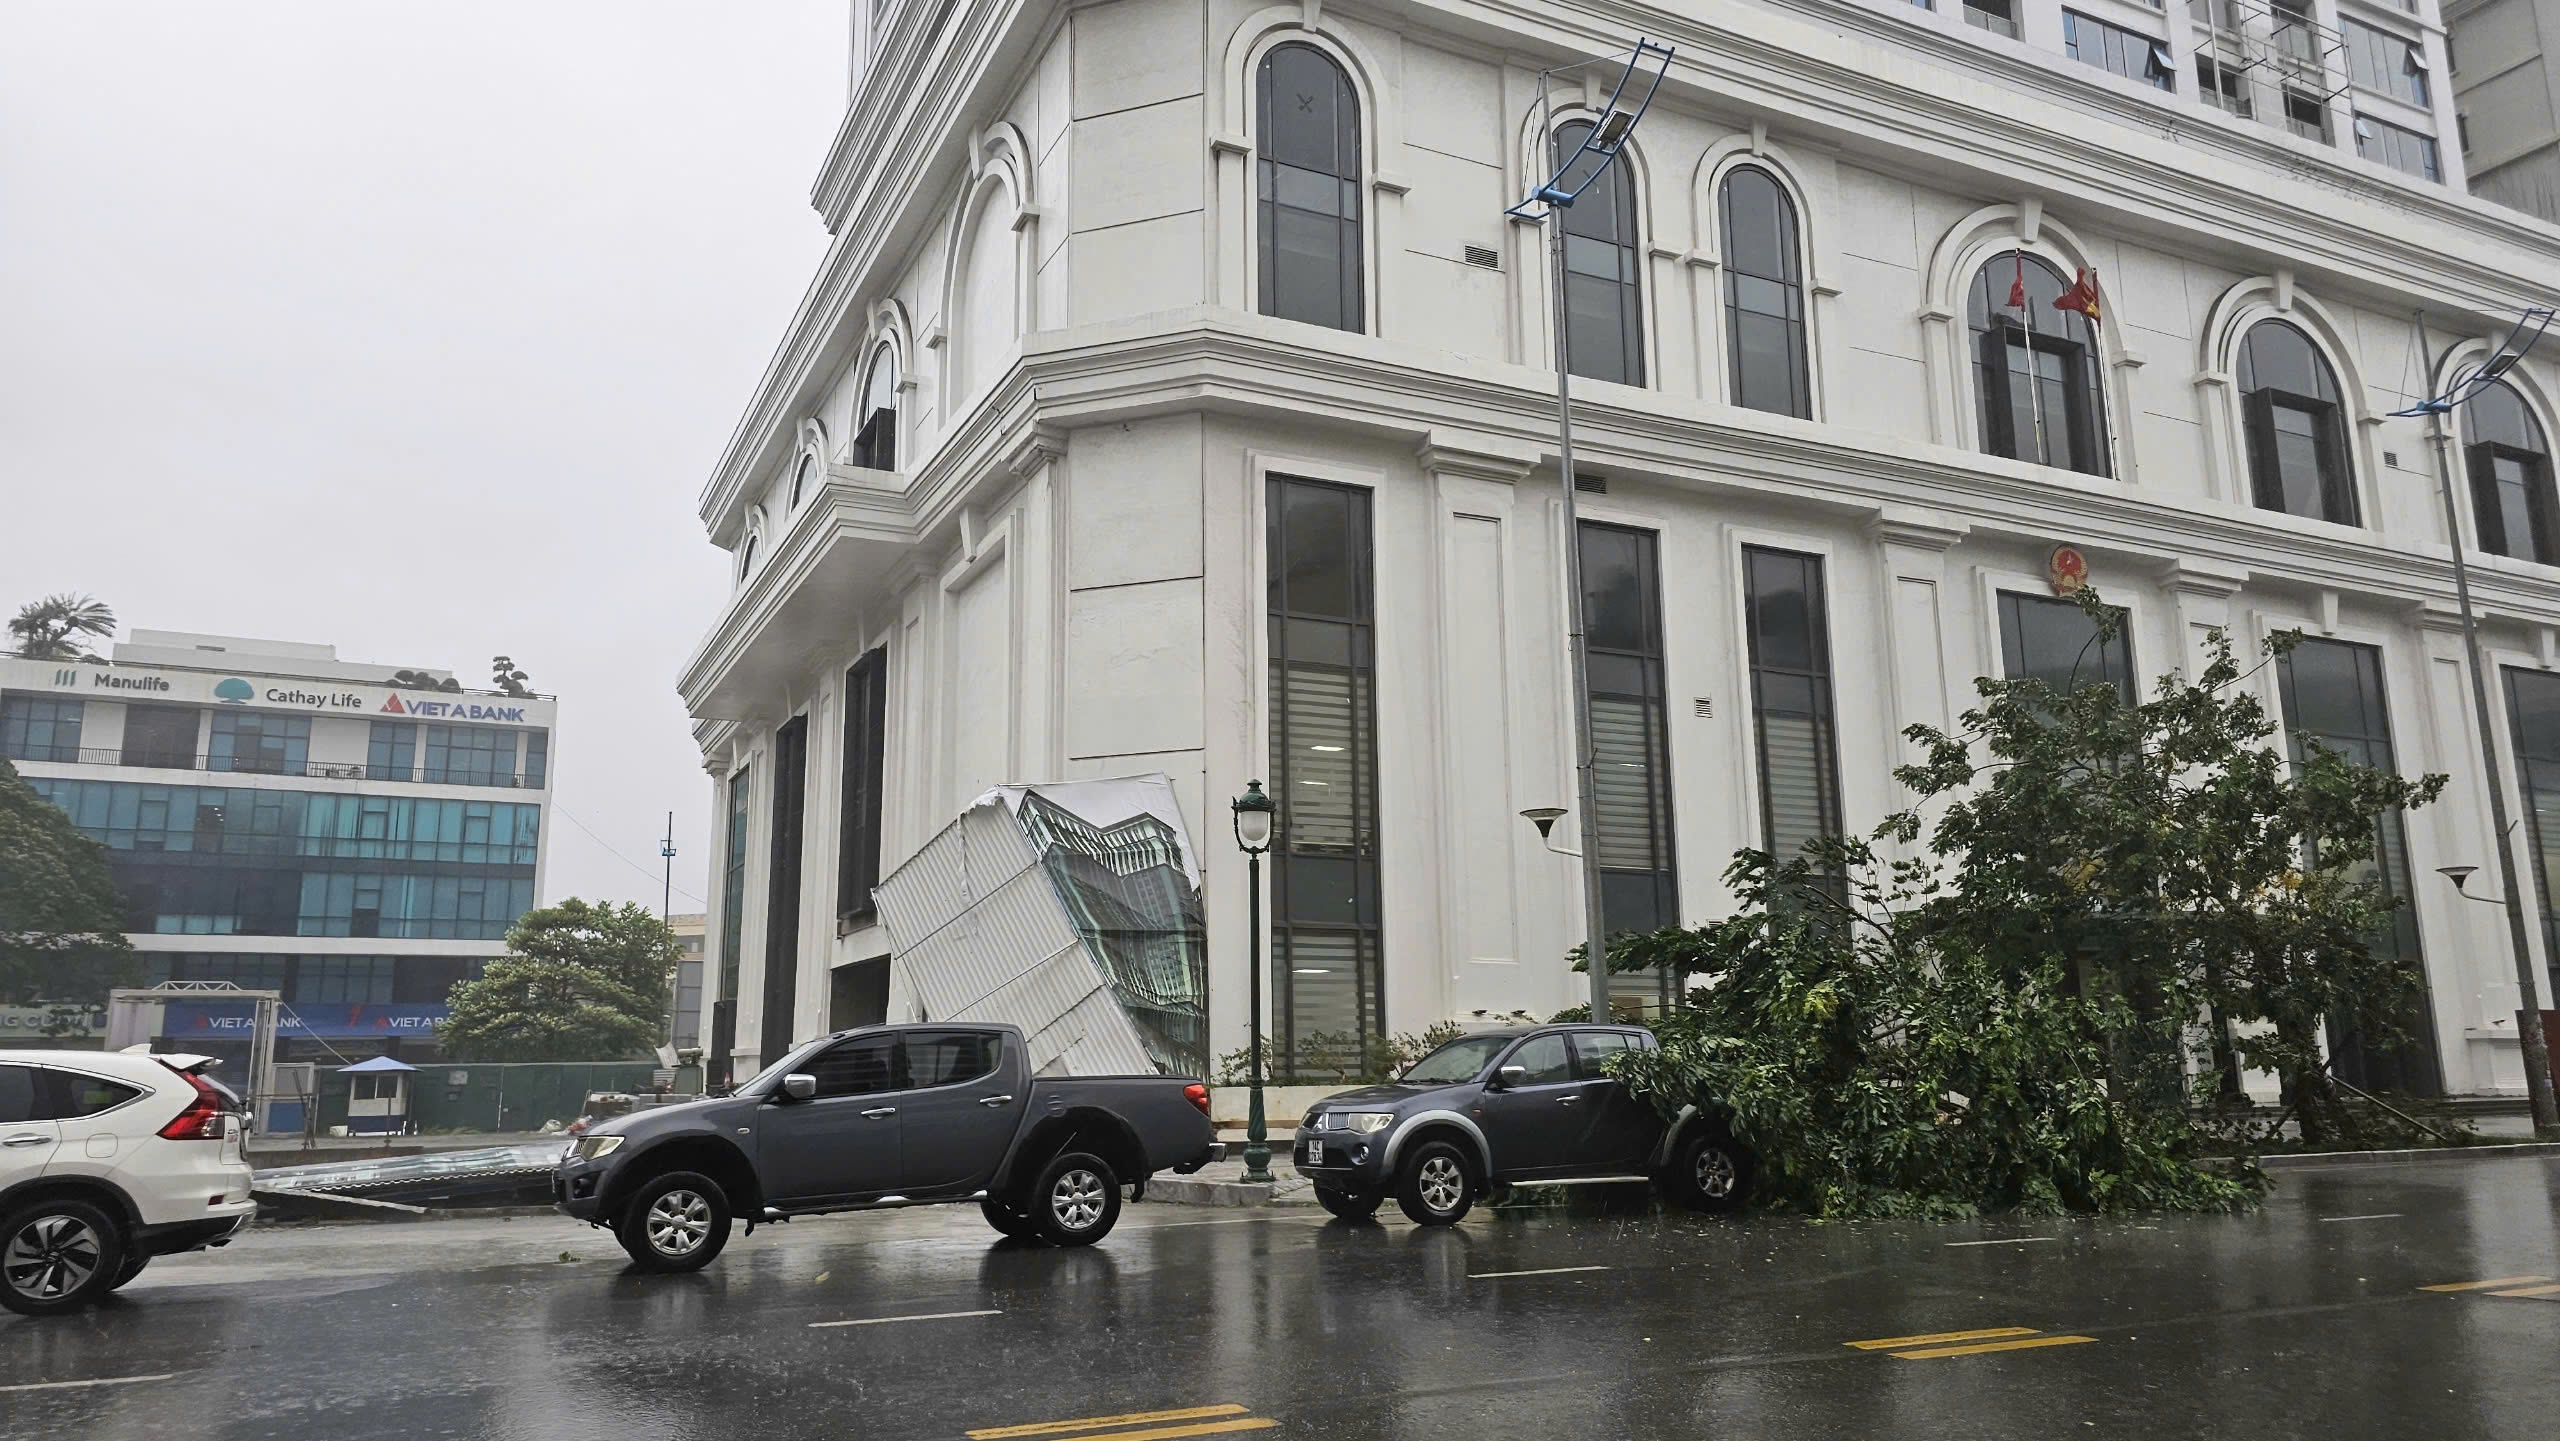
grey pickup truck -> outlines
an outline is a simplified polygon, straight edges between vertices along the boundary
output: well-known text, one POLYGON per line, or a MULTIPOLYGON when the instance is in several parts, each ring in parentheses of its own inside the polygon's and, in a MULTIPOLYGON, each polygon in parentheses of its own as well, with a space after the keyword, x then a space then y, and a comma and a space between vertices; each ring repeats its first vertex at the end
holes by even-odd
POLYGON ((698 1270, 724 1249, 735 1217, 748 1225, 845 1210, 975 1201, 998 1232, 1060 1245, 1091 1245, 1115 1226, 1125 1185, 1140 1190, 1155 1171, 1188 1173, 1219 1157, 1204 1084, 1181 1077, 1033 1077, 1020 1030, 998 1025, 913 1024, 851 1030, 801 1045, 731 1095, 615 1117, 576 1139, 552 1178, 555 1204, 568 1215, 612 1230, 639 1269, 664 1272, 698 1270))

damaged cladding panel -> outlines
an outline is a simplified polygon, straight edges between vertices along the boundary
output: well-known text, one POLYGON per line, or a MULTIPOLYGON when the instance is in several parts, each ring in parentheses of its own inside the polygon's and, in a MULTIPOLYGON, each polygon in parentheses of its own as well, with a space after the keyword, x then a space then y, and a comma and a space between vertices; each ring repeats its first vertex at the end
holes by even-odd
POLYGON ((892 943, 892 963, 932 1019, 997 1021, 1018 1025, 1027 1034, 1034 1070, 1049 1074, 1207 1074, 1205 931, 1197 875, 1169 779, 1156 775, 1104 781, 1002 787, 987 793, 877 887, 875 894, 892 943))

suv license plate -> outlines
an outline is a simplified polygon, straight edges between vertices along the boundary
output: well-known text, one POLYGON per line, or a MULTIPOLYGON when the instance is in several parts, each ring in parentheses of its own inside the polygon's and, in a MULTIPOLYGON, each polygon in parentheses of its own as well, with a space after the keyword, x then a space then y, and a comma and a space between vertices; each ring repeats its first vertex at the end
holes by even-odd
POLYGON ((1321 1141, 1311 1141, 1308 1146, 1309 1162, 1314 1165, 1321 1165, 1324 1161, 1325 1144, 1321 1141))

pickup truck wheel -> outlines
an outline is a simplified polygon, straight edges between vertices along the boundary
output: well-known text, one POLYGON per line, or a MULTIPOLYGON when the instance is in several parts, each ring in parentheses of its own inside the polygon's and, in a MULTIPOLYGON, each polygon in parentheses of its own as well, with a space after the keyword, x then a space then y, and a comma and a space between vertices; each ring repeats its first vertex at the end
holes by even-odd
POLYGON ((1445 1141, 1430 1141, 1408 1153, 1398 1171, 1395 1194, 1401 1211, 1416 1224, 1427 1226, 1452 1225, 1462 1219, 1472 1207, 1474 1182, 1467 1159, 1455 1145, 1445 1141))
POLYGON ((989 1225, 1005 1236, 1021 1239, 1039 1239, 1039 1232, 1030 1218, 1016 1211, 1000 1200, 990 1197, 980 1201, 982 1213, 989 1225))
POLYGON ((729 1237, 732 1219, 728 1200, 718 1183, 699 1173, 671 1172, 641 1184, 628 1203, 615 1235, 640 1271, 659 1273, 686 1272, 701 1269, 719 1254, 729 1237))
POLYGON ((1371 1218, 1382 1204, 1384 1196, 1374 1193, 1358 1193, 1317 1184, 1313 1189, 1319 1202, 1332 1216, 1346 1220, 1363 1220, 1371 1218))
POLYGON ((1061 1246, 1089 1245, 1105 1237, 1115 1226, 1121 1207, 1120 1182, 1107 1163, 1091 1153, 1066 1152, 1053 1159, 1042 1171, 1030 1194, 1031 1221, 1039 1237, 1061 1246))
POLYGON ((75 1310, 103 1298, 117 1283, 129 1244, 119 1224, 96 1204, 69 1197, 25 1205, 0 1222, 0 1306, 25 1315, 49 1315, 75 1310))
POLYGON ((1666 1192, 1683 1205, 1702 1212, 1725 1213, 1740 1211, 1747 1200, 1755 1167, 1754 1157, 1719 1124, 1697 1124, 1677 1144, 1663 1179, 1666 1192))

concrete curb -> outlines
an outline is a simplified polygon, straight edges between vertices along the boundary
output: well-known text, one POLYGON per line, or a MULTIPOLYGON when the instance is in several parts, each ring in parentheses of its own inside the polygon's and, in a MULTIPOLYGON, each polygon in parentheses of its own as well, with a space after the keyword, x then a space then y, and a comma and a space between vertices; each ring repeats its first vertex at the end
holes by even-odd
POLYGON ((1145 1199, 1150 1203, 1232 1208, 1258 1206, 1301 1207, 1316 1205, 1309 1182, 1282 1172, 1274 1183, 1260 1184, 1225 1179, 1160 1175, 1147 1184, 1145 1199))
POLYGON ((2310 1153, 2262 1156, 2260 1167, 2268 1172, 2346 1167, 2410 1165, 2437 1162, 2476 1161, 2553 1156, 2560 1156, 2560 1142, 2530 1142, 2381 1151, 2310 1153))

